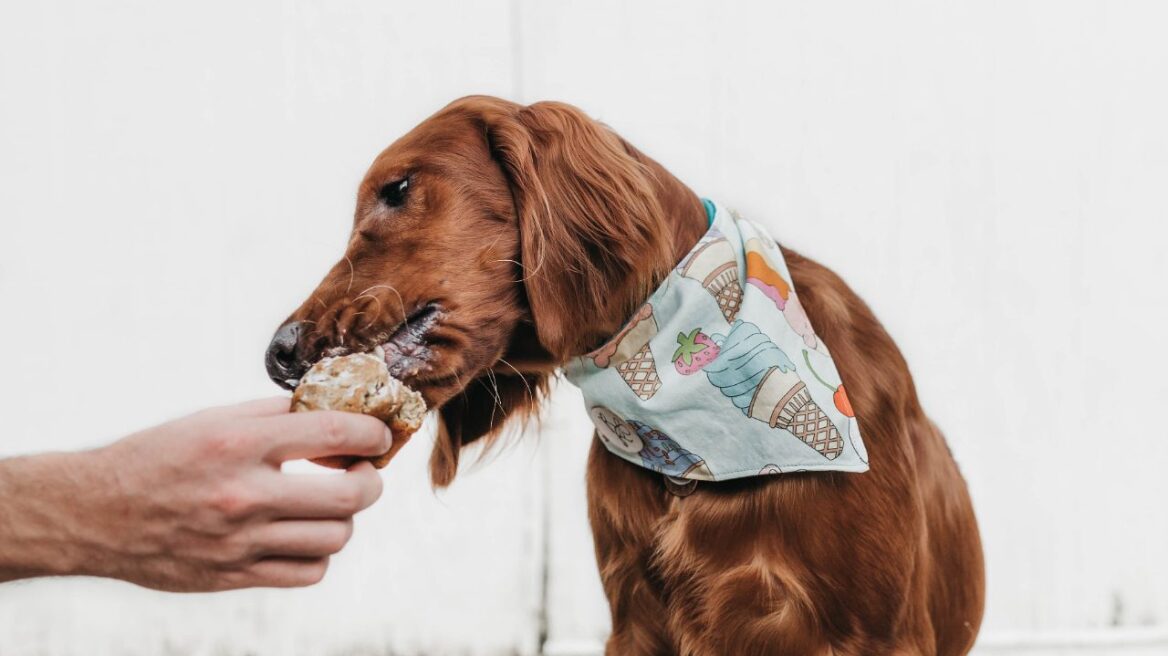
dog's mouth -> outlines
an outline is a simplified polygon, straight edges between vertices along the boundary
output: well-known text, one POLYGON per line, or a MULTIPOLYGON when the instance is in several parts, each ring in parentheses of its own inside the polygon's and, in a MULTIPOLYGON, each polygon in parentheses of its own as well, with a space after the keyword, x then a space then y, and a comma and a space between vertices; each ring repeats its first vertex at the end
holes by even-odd
MULTIPOLYGON (((440 321, 444 314, 442 307, 436 303, 430 302, 422 305, 409 314, 391 330, 381 332, 364 347, 352 347, 347 344, 323 348, 316 357, 302 362, 305 371, 318 361, 326 357, 336 357, 361 352, 374 354, 385 362, 391 376, 408 384, 431 369, 435 354, 427 340, 428 335, 440 321)), ((298 386, 300 379, 288 379, 279 384, 291 390, 298 386)))
POLYGON ((391 376, 400 380, 407 381, 430 369, 434 354, 426 338, 442 318, 443 310, 435 303, 426 303, 406 317, 385 340, 375 345, 372 351, 385 361, 391 376))

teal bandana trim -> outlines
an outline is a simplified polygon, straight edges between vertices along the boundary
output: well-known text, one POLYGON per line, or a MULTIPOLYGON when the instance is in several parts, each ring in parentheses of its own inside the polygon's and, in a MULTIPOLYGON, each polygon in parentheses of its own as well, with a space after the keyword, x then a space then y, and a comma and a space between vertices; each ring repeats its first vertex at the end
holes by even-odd
POLYGON ((716 208, 714 204, 711 200, 703 198, 702 201, 703 206, 706 212, 708 222, 708 226, 712 226, 713 224, 716 212, 716 208))
POLYGON ((604 445, 612 453, 635 464, 676 479, 719 480, 802 471, 866 472, 868 459, 857 422, 827 345, 816 335, 791 282, 791 277, 778 245, 762 228, 703 198, 712 225, 708 231, 615 337, 598 349, 565 365, 566 378, 582 390, 588 412, 604 445))

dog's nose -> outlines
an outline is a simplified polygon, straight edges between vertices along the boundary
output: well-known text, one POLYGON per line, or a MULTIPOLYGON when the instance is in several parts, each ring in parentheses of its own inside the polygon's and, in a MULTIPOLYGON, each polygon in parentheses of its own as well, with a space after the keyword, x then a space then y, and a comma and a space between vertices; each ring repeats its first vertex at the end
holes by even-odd
POLYGON ((277 384, 287 389, 293 389, 308 367, 308 363, 298 357, 297 352, 303 324, 299 322, 289 322, 278 329, 272 339, 265 355, 265 365, 270 378, 277 384))

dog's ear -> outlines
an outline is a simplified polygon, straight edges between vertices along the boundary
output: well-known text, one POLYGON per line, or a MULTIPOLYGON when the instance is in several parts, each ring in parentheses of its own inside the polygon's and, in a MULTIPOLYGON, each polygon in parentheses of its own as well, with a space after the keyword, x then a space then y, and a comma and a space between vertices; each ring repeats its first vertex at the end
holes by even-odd
POLYGON ((520 229, 521 273, 538 341, 557 363, 593 348, 615 333, 672 267, 672 243, 655 189, 659 186, 651 169, 631 155, 632 149, 612 131, 569 104, 543 102, 524 107, 516 105, 484 119, 491 153, 500 164, 510 183, 520 229))
POLYGON ((614 335, 673 266, 673 236, 669 234, 658 191, 673 181, 656 178, 668 176, 607 128, 568 104, 546 102, 523 106, 494 98, 471 97, 457 101, 485 135, 491 156, 499 163, 510 187, 520 238, 519 270, 532 323, 518 328, 506 361, 520 366, 518 371, 495 370, 472 381, 441 408, 439 433, 430 461, 432 483, 439 488, 449 484, 456 475, 461 447, 479 440, 489 446, 509 419, 534 415, 547 391, 550 372, 570 357, 584 353, 614 335))
POLYGON ((525 421, 536 414, 540 402, 547 394, 548 374, 515 373, 508 375, 490 372, 471 381, 463 391, 443 405, 439 412, 438 434, 430 458, 430 471, 432 486, 443 487, 449 485, 457 475, 461 447, 485 437, 484 452, 499 435, 505 423, 510 419, 521 419, 525 421))

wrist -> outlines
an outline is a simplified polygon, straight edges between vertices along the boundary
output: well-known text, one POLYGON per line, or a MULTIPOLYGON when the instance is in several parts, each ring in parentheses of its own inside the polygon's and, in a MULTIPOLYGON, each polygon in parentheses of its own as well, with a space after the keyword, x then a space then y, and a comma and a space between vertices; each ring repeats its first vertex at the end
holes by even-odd
POLYGON ((86 509, 87 493, 84 479, 93 477, 85 457, 89 454, 50 453, 0 461, 0 581, 36 576, 84 574, 94 565, 91 534, 88 525, 92 514, 86 509))

